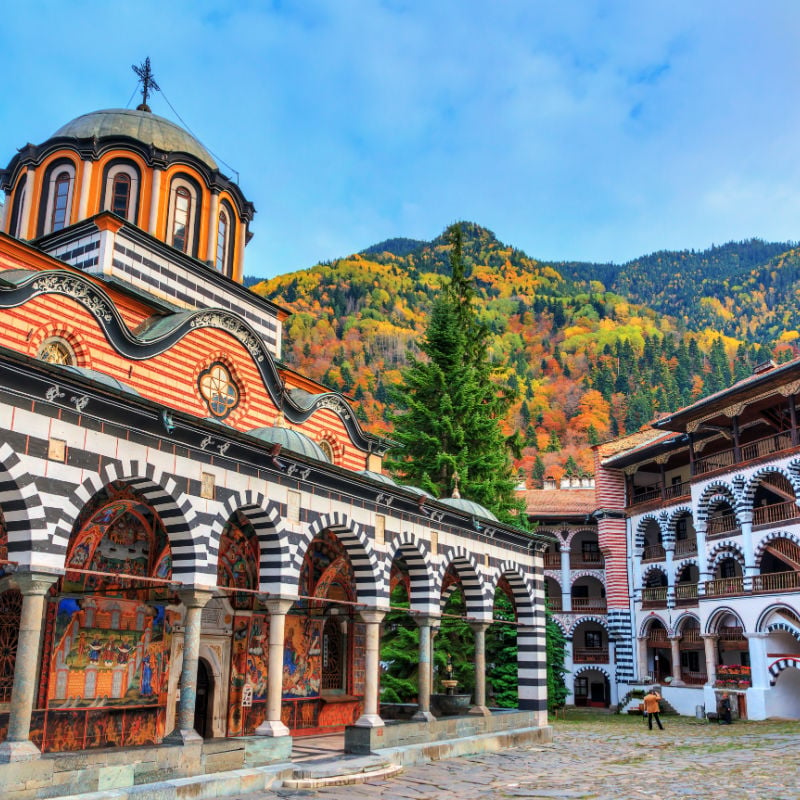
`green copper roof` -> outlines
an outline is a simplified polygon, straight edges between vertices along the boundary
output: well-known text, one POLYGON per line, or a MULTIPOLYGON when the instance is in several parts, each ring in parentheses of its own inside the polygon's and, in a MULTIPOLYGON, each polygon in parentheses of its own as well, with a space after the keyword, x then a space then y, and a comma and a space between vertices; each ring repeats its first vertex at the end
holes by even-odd
POLYGON ((126 136, 130 137, 168 152, 184 152, 196 157, 215 170, 218 166, 212 156, 198 140, 185 130, 169 120, 146 111, 119 109, 110 109, 93 112, 80 116, 58 129, 53 135, 80 138, 126 136))
POLYGON ((497 521, 497 517, 490 511, 481 505, 470 500, 462 498, 442 498, 439 502, 466 512, 475 516, 479 516, 486 519, 497 521))
POLYGON ((268 426, 249 430, 249 435, 273 444, 280 444, 283 449, 309 457, 320 461, 329 462, 327 456, 315 442, 300 432, 284 427, 272 427, 268 426))

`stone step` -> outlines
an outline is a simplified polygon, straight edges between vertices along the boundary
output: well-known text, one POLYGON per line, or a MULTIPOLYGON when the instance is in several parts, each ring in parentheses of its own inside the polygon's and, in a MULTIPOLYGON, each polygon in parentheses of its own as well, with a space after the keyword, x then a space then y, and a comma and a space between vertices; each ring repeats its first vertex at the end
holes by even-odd
POLYGON ((344 756, 314 762, 295 767, 290 778, 283 779, 281 787, 292 789, 313 789, 327 786, 350 785, 394 776, 402 771, 402 766, 393 763, 388 759, 377 756, 344 756))

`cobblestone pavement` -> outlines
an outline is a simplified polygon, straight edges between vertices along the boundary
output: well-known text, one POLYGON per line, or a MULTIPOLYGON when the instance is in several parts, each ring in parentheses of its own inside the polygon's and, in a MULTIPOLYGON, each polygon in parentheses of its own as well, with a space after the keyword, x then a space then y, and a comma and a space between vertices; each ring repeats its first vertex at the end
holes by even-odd
POLYGON ((800 722, 742 722, 726 727, 690 719, 666 717, 664 731, 649 731, 639 718, 607 717, 588 721, 555 721, 553 743, 519 748, 503 752, 430 763, 409 768, 395 778, 370 784, 328 788, 311 791, 285 790, 247 795, 241 800, 271 800, 306 797, 327 800, 475 800, 513 798, 564 798, 568 800, 709 800, 756 798, 763 800, 800 800, 800 722))

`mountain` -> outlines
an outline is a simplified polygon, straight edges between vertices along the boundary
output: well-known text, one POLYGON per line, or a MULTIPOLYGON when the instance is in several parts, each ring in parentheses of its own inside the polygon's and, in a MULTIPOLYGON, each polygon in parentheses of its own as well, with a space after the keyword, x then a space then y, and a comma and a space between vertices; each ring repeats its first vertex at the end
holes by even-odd
MULTIPOLYGON (((800 255, 787 244, 772 244, 751 240, 698 252, 659 252, 625 264, 543 263, 498 240, 492 232, 474 223, 464 222, 464 260, 474 281, 482 319, 491 332, 491 357, 505 368, 505 380, 519 395, 505 426, 509 436, 518 431, 519 466, 538 480, 543 472, 591 472, 591 454, 585 445, 640 428, 659 413, 673 410, 750 373, 754 365, 770 357, 790 358, 796 317, 800 255), (727 294, 711 295, 715 286, 727 294)), ((387 387, 400 380, 402 369, 424 330, 431 302, 449 271, 449 246, 442 236, 430 242, 398 238, 384 241, 357 254, 257 283, 252 290, 295 311, 285 324, 284 357, 292 367, 353 398, 364 425, 375 432, 390 433, 387 387)))
POLYGON ((769 345, 787 330, 800 328, 800 258, 793 242, 769 243, 756 238, 713 247, 703 251, 660 251, 620 265, 577 263, 554 264, 565 276, 580 281, 599 280, 610 290, 676 319, 688 330, 713 328, 728 336, 769 345))

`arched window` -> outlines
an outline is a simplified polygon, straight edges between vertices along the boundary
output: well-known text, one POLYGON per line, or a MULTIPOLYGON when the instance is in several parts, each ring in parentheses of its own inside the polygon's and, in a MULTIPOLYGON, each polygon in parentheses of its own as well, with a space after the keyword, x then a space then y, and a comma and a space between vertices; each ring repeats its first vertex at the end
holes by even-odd
POLYGON ((175 248, 180 250, 186 252, 189 239, 189 223, 191 218, 192 202, 191 196, 188 190, 184 187, 178 187, 175 192, 175 199, 172 223, 172 243, 175 248))
POLYGON ((201 198, 201 190, 199 185, 191 176, 179 175, 172 180, 170 188, 170 198, 166 232, 166 242, 175 248, 191 256, 196 257, 198 244, 201 198))
POLYGON ((27 175, 23 175, 18 182, 14 197, 8 229, 8 233, 17 238, 21 238, 22 234, 22 220, 26 194, 27 175))
POLYGON ((66 170, 58 173, 55 179, 54 186, 53 200, 50 224, 50 231, 58 231, 65 227, 67 223, 68 203, 70 197, 71 187, 71 176, 66 170))
POLYGON ((73 366, 77 364, 77 360, 74 351, 71 346, 65 339, 58 337, 52 337, 45 340, 38 349, 37 357, 41 360, 53 364, 73 366))
POLYGON ((216 261, 215 264, 217 270, 223 273, 226 271, 229 234, 229 219, 226 210, 222 209, 219 215, 217 243, 216 261))
POLYGON ((111 211, 117 215, 135 224, 137 223, 139 186, 140 182, 140 173, 138 165, 134 162, 127 159, 115 159, 107 164, 104 169, 103 186, 103 194, 101 209, 111 211))
POLYGON ((126 218, 128 217, 130 201, 131 187, 131 178, 127 173, 119 172, 113 179, 111 211, 119 216, 126 218))
POLYGON ((75 180, 75 165, 67 159, 63 159, 50 165, 46 171, 43 186, 43 198, 39 208, 38 235, 42 235, 61 230, 70 224, 75 180))

